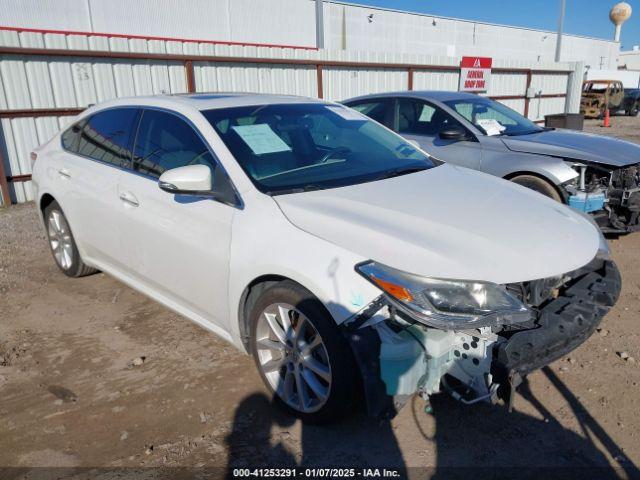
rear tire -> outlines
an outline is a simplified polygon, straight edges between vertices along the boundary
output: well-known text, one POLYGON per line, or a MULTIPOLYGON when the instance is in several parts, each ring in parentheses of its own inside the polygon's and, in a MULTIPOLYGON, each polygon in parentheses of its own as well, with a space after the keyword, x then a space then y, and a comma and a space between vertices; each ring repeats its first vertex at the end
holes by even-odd
POLYGON ((43 214, 47 236, 53 257, 57 265, 64 274, 70 277, 80 277, 96 273, 98 270, 85 264, 82 259, 79 252, 69 224, 62 210, 57 202, 53 201, 44 209, 43 214))
POLYGON ((292 281, 283 281, 267 289, 257 300, 250 314, 251 335, 250 346, 256 365, 265 384, 273 394, 278 404, 290 413, 307 423, 324 424, 338 420, 352 409, 358 383, 357 367, 347 340, 342 336, 336 324, 321 302, 308 291, 292 281))
POLYGON ((562 203, 562 199, 561 196, 555 187, 547 181, 532 175, 520 175, 509 179, 513 182, 530 189, 559 202, 562 203))

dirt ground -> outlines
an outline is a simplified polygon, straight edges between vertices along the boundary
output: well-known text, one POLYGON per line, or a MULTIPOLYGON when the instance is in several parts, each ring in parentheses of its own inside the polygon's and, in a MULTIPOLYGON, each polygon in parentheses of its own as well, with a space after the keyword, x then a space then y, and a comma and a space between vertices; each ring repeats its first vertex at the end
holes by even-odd
MULTIPOLYGON (((416 397, 391 421, 377 422, 359 413, 332 427, 305 426, 274 409, 250 358, 186 320, 104 274, 73 280, 59 273, 50 254, 33 203, 0 209, 0 467, 166 467, 177 479, 180 466, 223 474, 230 465, 267 467, 290 466, 375 466, 396 468, 415 477, 449 478, 456 473, 509 472, 540 477, 540 467, 578 468, 585 479, 600 467, 615 467, 607 475, 636 478, 640 461, 640 350, 638 316, 640 309, 640 233, 611 240, 613 255, 623 273, 623 290, 619 302, 602 323, 602 329, 571 355, 530 376, 520 393, 513 414, 500 407, 485 405, 466 407, 443 395, 432 398, 433 414, 424 413, 424 403, 416 397)), ((589 121, 586 130, 640 140, 640 120, 614 116, 612 129, 604 129, 589 121)), ((26 470, 0 470, 0 478, 25 474, 26 470)))

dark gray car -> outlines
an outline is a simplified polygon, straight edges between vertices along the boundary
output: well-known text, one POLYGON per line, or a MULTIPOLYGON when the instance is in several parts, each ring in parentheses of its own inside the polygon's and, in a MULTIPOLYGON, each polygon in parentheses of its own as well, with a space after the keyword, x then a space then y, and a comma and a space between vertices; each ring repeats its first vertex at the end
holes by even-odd
POLYGON ((609 137, 568 130, 541 127, 500 103, 474 94, 438 91, 408 91, 365 96, 347 100, 342 103, 368 116, 415 142, 437 159, 481 171, 507 179, 533 189, 583 212, 590 213, 604 231, 621 233, 640 230, 640 145, 609 137))

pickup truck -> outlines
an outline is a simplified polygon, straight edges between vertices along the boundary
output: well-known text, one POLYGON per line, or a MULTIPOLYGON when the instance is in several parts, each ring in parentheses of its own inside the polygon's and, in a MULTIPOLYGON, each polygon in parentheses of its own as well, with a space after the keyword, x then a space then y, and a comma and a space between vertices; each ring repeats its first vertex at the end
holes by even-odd
POLYGON ((640 89, 636 88, 624 88, 622 82, 617 80, 588 80, 583 83, 580 112, 587 118, 602 118, 607 107, 612 114, 622 111, 629 116, 637 116, 640 112, 640 89))
POLYGON ((610 112, 615 112, 624 108, 625 98, 625 92, 622 82, 617 80, 586 80, 583 84, 580 108, 580 112, 587 118, 603 118, 605 111, 608 108, 610 112))

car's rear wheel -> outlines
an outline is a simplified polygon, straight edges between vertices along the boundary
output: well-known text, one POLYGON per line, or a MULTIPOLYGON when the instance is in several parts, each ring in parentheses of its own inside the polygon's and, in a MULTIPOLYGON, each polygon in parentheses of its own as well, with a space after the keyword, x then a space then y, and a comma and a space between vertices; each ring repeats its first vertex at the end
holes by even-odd
POLYGON ((80 255, 68 222, 62 210, 57 202, 54 201, 46 207, 43 212, 49 245, 56 263, 63 273, 71 277, 79 277, 91 274, 97 272, 97 270, 84 264, 80 255))
POLYGON ((511 181, 542 194, 559 202, 562 202, 562 198, 556 188, 548 182, 538 177, 531 175, 521 175, 511 178, 511 181))
POLYGON ((277 400, 285 409, 309 423, 327 423, 337 420, 351 409, 357 383, 356 366, 349 345, 324 307, 311 293, 294 282, 283 281, 267 289, 257 301, 251 312, 251 350, 262 378, 277 400))

